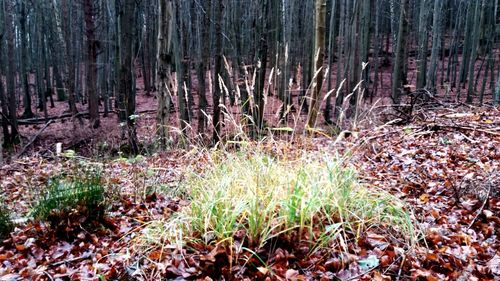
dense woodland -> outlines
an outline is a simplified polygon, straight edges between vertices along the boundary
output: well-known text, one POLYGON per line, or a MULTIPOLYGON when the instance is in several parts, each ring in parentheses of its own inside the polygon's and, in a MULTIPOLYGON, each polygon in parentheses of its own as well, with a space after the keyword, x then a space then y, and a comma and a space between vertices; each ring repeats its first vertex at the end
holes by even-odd
POLYGON ((392 0, 364 1, 331 0, 313 1, 233 1, 219 0, 167 1, 146 0, 100 1, 96 0, 10 1, 3 0, 0 12, 0 53, 2 80, 0 87, 3 138, 6 147, 18 141, 18 127, 48 121, 48 107, 65 106, 68 115, 76 119, 89 118, 91 127, 99 128, 101 119, 116 114, 133 151, 138 152, 134 126, 136 95, 156 95, 158 102, 158 139, 164 148, 170 126, 177 126, 185 134, 210 136, 215 142, 221 138, 225 115, 232 106, 238 122, 256 135, 266 126, 280 126, 267 120, 265 116, 279 114, 278 122, 290 124, 294 112, 307 113, 307 125, 311 128, 321 123, 338 124, 342 116, 353 117, 358 106, 369 104, 382 97, 388 97, 396 107, 407 102, 406 96, 428 99, 443 99, 475 103, 498 103, 500 91, 495 91, 498 78, 498 1, 489 0, 473 1, 396 1, 392 0), (279 99, 279 106, 265 106, 270 96, 279 99))
POLYGON ((429 280, 500 280, 500 13, 498 0, 0 0, 0 267, 0 280, 429 280))

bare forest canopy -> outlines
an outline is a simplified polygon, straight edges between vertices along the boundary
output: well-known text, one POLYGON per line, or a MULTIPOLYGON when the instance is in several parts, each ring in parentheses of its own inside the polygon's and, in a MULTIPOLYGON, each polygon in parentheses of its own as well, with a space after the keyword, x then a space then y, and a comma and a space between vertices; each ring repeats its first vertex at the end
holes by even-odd
POLYGON ((231 116, 252 136, 258 136, 266 126, 286 126, 302 117, 306 127, 312 128, 324 122, 341 126, 342 117, 354 117, 361 106, 384 98, 396 108, 417 98, 427 101, 481 103, 498 103, 500 99, 498 0, 375 0, 126 0, 0 0, 0 99, 3 142, 7 146, 18 142, 20 125, 51 122, 59 117, 50 115, 52 107, 64 107, 64 115, 78 119, 89 118, 91 127, 99 128, 102 119, 115 114, 132 151, 138 150, 135 122, 137 114, 136 101, 139 96, 157 95, 157 133, 160 146, 166 146, 170 126, 176 126, 185 134, 209 136, 217 142, 223 133, 222 126, 231 116))

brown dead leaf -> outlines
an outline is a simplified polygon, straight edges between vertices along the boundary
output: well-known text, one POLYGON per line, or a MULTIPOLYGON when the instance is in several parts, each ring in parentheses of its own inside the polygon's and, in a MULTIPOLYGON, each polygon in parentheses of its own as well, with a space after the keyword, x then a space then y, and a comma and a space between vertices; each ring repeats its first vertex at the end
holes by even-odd
POLYGON ((286 272, 285 276, 286 280, 290 280, 293 281, 298 280, 299 274, 300 273, 296 270, 292 269, 288 269, 286 272))

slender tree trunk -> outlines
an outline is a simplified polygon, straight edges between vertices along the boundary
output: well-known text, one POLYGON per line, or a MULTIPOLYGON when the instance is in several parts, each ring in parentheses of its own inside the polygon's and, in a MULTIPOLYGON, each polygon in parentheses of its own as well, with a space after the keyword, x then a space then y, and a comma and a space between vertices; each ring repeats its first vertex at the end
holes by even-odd
POLYGON ((187 52, 187 48, 189 40, 189 34, 185 20, 181 14, 180 15, 181 9, 182 1, 176 1, 174 11, 174 22, 178 28, 175 29, 174 34, 173 48, 175 60, 175 67, 177 75, 177 100, 180 125, 182 134, 185 135, 187 129, 190 121, 189 107, 189 103, 191 96, 191 90, 189 86, 190 82, 190 61, 187 52))
MULTIPOLYGON (((430 91, 434 92, 436 87, 436 81, 438 62, 437 60, 439 51, 439 44, 441 41, 441 29, 440 18, 441 14, 442 0, 435 0, 434 3, 433 19, 432 34, 432 47, 431 56, 430 67, 427 78, 427 87, 430 91)), ((442 59, 444 60, 444 55, 442 59)))
POLYGON ((463 45, 462 62, 460 69, 460 82, 463 86, 461 87, 465 88, 465 84, 467 77, 469 67, 470 59, 470 54, 472 37, 474 26, 475 12, 475 8, 478 4, 480 0, 476 1, 469 1, 467 5, 467 13, 465 27, 465 37, 463 45))
POLYGON ((0 79, 0 108, 2 113, 1 116, 1 122, 3 139, 4 141, 2 145, 10 140, 10 135, 8 125, 9 127, 8 119, 9 113, 7 99, 6 95, 3 81, 3 76, 5 73, 5 61, 4 46, 3 48, 4 43, 5 29, 6 27, 4 10, 5 6, 4 0, 0 0, 0 76, 2 79, 0 79))
POLYGON ((399 23, 397 41, 395 52, 395 60, 393 70, 393 74, 392 85, 391 89, 393 102, 395 104, 399 104, 402 92, 403 82, 405 79, 404 63, 407 27, 407 18, 406 14, 407 0, 401 0, 401 7, 399 23))
POLYGON ((15 31, 13 15, 15 14, 14 9, 14 3, 11 1, 6 1, 5 4, 6 8, 5 15, 5 27, 7 43, 7 82, 8 102, 9 118, 9 122, 11 126, 9 138, 7 143, 11 144, 18 141, 19 139, 17 119, 17 112, 16 90, 16 81, 15 76, 17 72, 15 62, 15 31))
POLYGON ((418 42, 417 73, 417 83, 416 85, 417 89, 421 89, 425 87, 426 83, 427 60, 428 46, 427 20, 428 10, 428 4, 426 0, 420 0, 420 5, 418 31, 418 42))
POLYGON ((253 99, 254 99, 253 117, 255 128, 254 136, 260 133, 264 126, 264 118, 265 96, 264 89, 266 76, 268 52, 268 26, 269 4, 269 0, 263 0, 261 5, 262 9, 262 14, 259 26, 258 35, 258 42, 259 46, 258 55, 256 82, 253 99))
POLYGON ((311 99, 308 113, 307 126, 311 128, 315 127, 316 122, 322 98, 322 89, 324 74, 324 69, 323 65, 325 53, 326 11, 326 0, 316 0, 315 15, 316 13, 315 30, 315 45, 314 43, 315 51, 315 60, 314 75, 311 99))
POLYGON ((376 95, 377 96, 379 85, 379 74, 380 58, 381 40, 379 40, 380 36, 380 31, 381 5, 382 1, 376 1, 375 8, 375 15, 376 19, 375 26, 375 42, 374 61, 375 59, 374 65, 373 88, 373 89, 370 95, 370 103, 373 103, 373 99, 376 95))
POLYGON ((22 87, 23 93, 23 100, 24 112, 22 116, 24 118, 32 118, 34 115, 32 111, 32 104, 29 87, 29 72, 27 71, 28 57, 27 42, 28 44, 27 35, 28 35, 26 27, 27 16, 26 5, 26 0, 20 0, 20 15, 19 19, 20 25, 19 35, 20 35, 21 52, 20 71, 19 76, 21 80, 22 87))
POLYGON ((157 119, 157 133, 161 149, 166 149, 168 138, 168 125, 171 97, 171 86, 172 80, 171 76, 172 54, 172 45, 171 41, 172 37, 173 19, 172 15, 173 11, 173 5, 171 0, 158 0, 159 11, 158 30, 157 67, 156 80, 158 84, 157 87, 158 106, 157 119))
POLYGON ((359 67, 362 67, 361 72, 361 84, 360 93, 364 91, 368 90, 368 86, 370 82, 369 74, 370 72, 369 56, 370 42, 370 36, 371 14, 371 9, 370 0, 362 0, 360 4, 361 13, 360 18, 360 44, 359 67))
MULTIPOLYGON (((63 94, 68 89, 68 101, 70 110, 73 114, 77 113, 75 93, 74 80, 75 76, 74 71, 74 61, 75 63, 74 55, 75 51, 71 47, 71 22, 72 17, 68 5, 73 4, 67 0, 62 0, 61 2, 64 18, 64 25, 60 16, 56 0, 52 0, 52 5, 53 13, 56 24, 56 28, 55 32, 57 33, 54 37, 54 41, 58 42, 63 47, 63 61, 64 63, 63 68, 66 74, 65 77, 64 89, 61 89, 63 94)), ((57 51, 53 50, 53 57, 57 51)), ((56 76, 61 74, 57 71, 56 76)), ((63 87, 62 82, 60 87, 63 87)), ((59 85, 57 85, 58 89, 59 85)), ((57 76, 56 77, 57 82, 57 76)))
POLYGON ((500 101, 500 71, 498 77, 496 85, 496 87, 494 95, 494 99, 493 103, 495 106, 499 105, 500 101))
POLYGON ((337 71, 337 79, 336 83, 337 93, 334 110, 334 116, 337 120, 337 124, 339 119, 342 106, 344 98, 344 90, 340 88, 345 77, 342 73, 345 64, 344 54, 346 43, 345 36, 346 38, 346 12, 347 0, 340 0, 340 21, 339 32, 338 53, 337 58, 338 56, 337 71))
MULTIPOLYGON (((337 17, 336 19, 336 6, 337 0, 332 0, 331 12, 330 19, 330 27, 329 25, 330 30, 328 48, 328 67, 329 65, 328 80, 327 91, 330 91, 332 87, 332 79, 334 59, 335 55, 336 38, 335 34, 337 17)), ((332 94, 327 97, 324 113, 324 118, 326 123, 329 124, 331 123, 331 100, 332 94)))
POLYGON ((123 103, 123 107, 119 109, 124 112, 123 119, 120 121, 125 123, 127 131, 128 143, 130 149, 133 154, 137 154, 139 151, 135 125, 136 121, 135 110, 135 99, 136 95, 135 91, 134 66, 134 54, 133 50, 134 46, 134 23, 136 22, 135 18, 138 2, 135 0, 124 0, 121 6, 119 22, 120 30, 120 44, 120 64, 119 95, 121 95, 123 103))
POLYGON ((204 0, 203 3, 203 10, 200 17, 201 26, 198 27, 201 29, 201 41, 197 43, 199 48, 198 53, 199 57, 197 67, 198 85, 199 83, 198 98, 199 107, 198 114, 198 133, 203 134, 208 121, 207 118, 207 106, 208 104, 206 94, 207 89, 206 82, 206 75, 210 62, 209 58, 210 54, 210 25, 211 27, 210 18, 211 13, 212 1, 210 0, 204 0))
POLYGON ((97 62, 98 42, 95 35, 94 15, 96 12, 93 2, 95 0, 85 0, 84 4, 85 22, 85 26, 87 41, 87 59, 88 61, 86 75, 86 89, 88 93, 90 124, 92 128, 97 128, 100 126, 99 109, 97 87, 97 62))
POLYGON ((222 20, 224 6, 223 4, 223 0, 217 0, 216 12, 215 35, 215 70, 214 77, 215 89, 213 95, 213 124, 214 128, 213 133, 213 139, 214 143, 220 142, 221 130, 222 125, 220 120, 221 116, 220 102, 222 91, 221 83, 219 83, 219 79, 221 79, 222 75, 222 55, 223 57, 222 40, 223 35, 222 32, 222 20))
POLYGON ((357 103, 360 91, 359 88, 355 89, 356 85, 360 82, 361 76, 360 77, 362 64, 360 57, 360 24, 361 2, 367 0, 357 0, 351 2, 351 11, 350 20, 351 24, 349 29, 348 40, 348 53, 347 58, 348 64, 346 69, 347 83, 348 94, 351 95, 349 102, 349 107, 346 113, 347 117, 356 112, 357 103))
POLYGON ((469 71, 468 88, 466 102, 471 104, 475 95, 474 86, 474 69, 476 62, 477 58, 477 54, 479 46, 479 39, 481 26, 482 26, 484 10, 485 3, 484 0, 477 0, 475 7, 473 32, 471 46, 471 51, 469 67, 469 71))
POLYGON ((4 137, 3 130, 0 130, 0 168, 3 164, 3 151, 4 137))

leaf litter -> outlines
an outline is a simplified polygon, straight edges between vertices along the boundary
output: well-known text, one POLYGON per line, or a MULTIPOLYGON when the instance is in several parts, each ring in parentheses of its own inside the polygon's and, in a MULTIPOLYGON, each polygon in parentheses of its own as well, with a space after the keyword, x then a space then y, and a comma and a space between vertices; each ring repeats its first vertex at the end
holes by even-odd
POLYGON ((237 280, 498 280, 500 276, 500 261, 498 231, 500 212, 500 115, 498 109, 476 108, 459 111, 444 108, 428 112, 426 118, 406 126, 384 126, 359 132, 334 142, 326 137, 275 144, 269 147, 269 153, 298 154, 308 150, 350 151, 353 155, 349 164, 358 168, 359 177, 366 185, 386 190, 409 203, 423 236, 418 245, 409 251, 384 229, 373 229, 361 235, 357 241, 346 241, 349 252, 318 251, 311 255, 307 246, 288 236, 267 253, 244 252, 236 242, 234 250, 219 246, 190 245, 191 249, 166 249, 149 251, 146 258, 131 245, 140 234, 143 226, 149 222, 167 217, 190 203, 164 195, 164 190, 173 190, 182 178, 184 168, 196 166, 201 172, 209 162, 199 153, 174 152, 132 161, 111 161, 105 165, 107 182, 119 191, 105 222, 91 230, 75 223, 70 225, 73 238, 66 241, 57 237, 46 224, 25 219, 37 191, 49 177, 71 168, 71 161, 49 160, 38 157, 26 157, 0 169, 0 181, 5 203, 13 212, 17 223, 16 230, 0 243, 0 280, 36 279, 40 280, 127 279, 133 276, 144 279, 143 272, 157 272, 159 276, 180 280, 212 280, 209 276, 227 276, 237 280), (237 250, 241 251, 241 263, 231 264, 227 252, 237 250), (264 265, 254 254, 267 257, 264 265))

